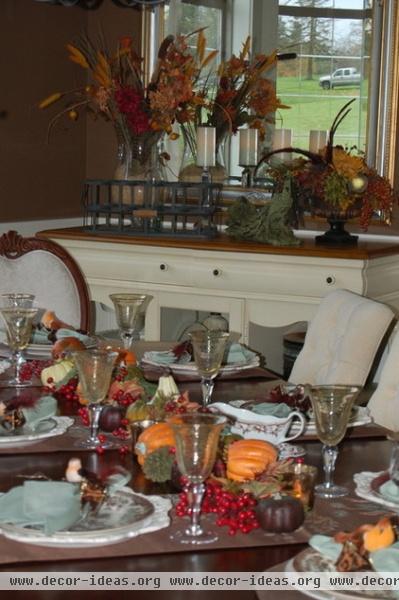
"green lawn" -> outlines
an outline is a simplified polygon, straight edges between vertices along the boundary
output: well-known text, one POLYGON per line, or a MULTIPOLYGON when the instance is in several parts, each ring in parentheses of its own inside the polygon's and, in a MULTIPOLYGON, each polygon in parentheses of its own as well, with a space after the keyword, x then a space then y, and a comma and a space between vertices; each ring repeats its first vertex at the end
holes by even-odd
POLYGON ((282 102, 292 108, 279 111, 276 116, 277 122, 277 127, 289 128, 293 129, 293 145, 303 148, 308 148, 308 132, 312 129, 328 130, 339 110, 353 97, 359 98, 359 100, 352 105, 352 109, 340 126, 335 137, 335 142, 347 146, 357 145, 360 149, 364 149, 364 144, 366 129, 367 105, 367 95, 360 100, 360 92, 366 94, 368 89, 367 82, 363 82, 362 87, 344 87, 331 90, 324 90, 319 86, 317 77, 312 81, 300 80, 293 77, 279 77, 277 87, 277 93, 282 102))

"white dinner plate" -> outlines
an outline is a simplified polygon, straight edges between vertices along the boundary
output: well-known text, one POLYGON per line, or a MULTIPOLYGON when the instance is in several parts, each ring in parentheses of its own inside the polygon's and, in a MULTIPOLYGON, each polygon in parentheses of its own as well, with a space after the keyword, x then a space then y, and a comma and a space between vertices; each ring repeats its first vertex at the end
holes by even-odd
POLYGON ((74 422, 73 418, 67 417, 59 417, 54 416, 44 420, 34 431, 27 427, 23 427, 12 434, 0 435, 0 449, 5 448, 19 447, 34 444, 43 440, 44 439, 61 435, 65 433, 74 422))
MULTIPOLYGON (((141 362, 143 366, 151 366, 160 369, 164 368, 169 369, 174 373, 182 375, 187 374, 198 374, 197 368, 194 362, 184 363, 161 364, 155 361, 144 359, 141 362)), ((254 356, 252 359, 246 362, 234 363, 223 365, 220 369, 219 374, 226 374, 238 372, 260 366, 260 360, 258 356, 254 356)))
MULTIPOLYGON (((32 343, 28 345, 24 351, 24 355, 28 358, 35 359, 50 359, 53 346, 50 342, 48 343, 32 343)), ((8 346, 5 342, 0 345, 0 357, 10 357, 10 351, 8 346)), ((86 344, 85 344, 88 349, 96 347, 96 341, 94 338, 90 338, 86 344)))
POLYGON ((105 500, 99 511, 92 512, 67 530, 59 531, 49 535, 37 528, 10 524, 0 523, 0 532, 6 537, 20 542, 49 547, 58 547, 77 548, 99 546, 116 543, 139 535, 167 527, 170 522, 168 513, 172 505, 170 500, 157 496, 145 496, 135 493, 129 488, 124 487, 118 490, 105 500))
MULTIPOLYGON (((320 600, 364 600, 368 599, 379 600, 397 600, 397 596, 394 591, 384 590, 362 590, 356 591, 352 588, 347 590, 301 590, 301 592, 313 598, 320 600)), ((333 561, 328 559, 313 548, 308 548, 286 563, 285 572, 295 572, 299 573, 308 572, 336 572, 336 567, 333 561)), ((346 573, 340 573, 344 577, 346 573)))
POLYGON ((382 495, 379 491, 379 486, 375 484, 376 480, 385 473, 383 472, 363 472, 354 474, 354 479, 356 487, 355 490, 356 495, 360 497, 384 506, 399 512, 399 503, 392 500, 389 500, 382 495))

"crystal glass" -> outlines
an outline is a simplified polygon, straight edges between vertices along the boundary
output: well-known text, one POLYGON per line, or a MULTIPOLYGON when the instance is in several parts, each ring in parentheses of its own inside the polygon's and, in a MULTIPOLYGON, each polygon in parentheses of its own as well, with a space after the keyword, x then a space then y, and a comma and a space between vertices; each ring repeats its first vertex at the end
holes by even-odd
POLYGON ((121 294, 112 294, 109 296, 114 305, 116 318, 124 348, 129 351, 133 341, 141 339, 139 334, 144 322, 145 313, 149 303, 154 296, 142 294, 119 293, 121 294))
POLYGON ((12 307, 29 308, 33 308, 33 303, 36 295, 24 293, 7 293, 5 294, 1 294, 1 307, 12 307))
POLYGON ((167 420, 173 430, 176 444, 176 459, 180 471, 187 481, 186 490, 189 502, 190 516, 190 526, 171 535, 171 538, 186 544, 201 544, 213 542, 218 538, 214 531, 204 531, 200 525, 200 517, 201 505, 205 489, 204 481, 209 477, 215 461, 219 436, 222 429, 226 422, 226 417, 205 413, 187 413, 171 417, 167 420))
POLYGON ((0 387, 24 387, 34 385, 34 381, 27 379, 22 379, 21 374, 21 367, 24 362, 23 351, 29 344, 32 332, 33 320, 37 313, 37 308, 20 306, 6 299, 5 305, 0 310, 2 316, 6 326, 6 331, 8 344, 11 350, 11 359, 14 375, 9 379, 2 379, 0 382, 0 387))
MULTIPOLYGON (((115 361, 118 354, 115 352, 110 352, 106 350, 92 349, 72 353, 78 373, 79 381, 81 388, 83 397, 88 401, 88 406, 90 414, 90 437, 86 440, 77 444, 83 447, 90 448, 94 448, 100 445, 98 438, 99 423, 104 401, 110 386, 112 373, 115 361)), ((100 444, 104 447, 111 445, 104 442, 100 444)))
POLYGON ((195 363, 201 378, 201 382, 203 401, 203 405, 207 406, 211 401, 214 385, 214 378, 218 375, 226 348, 226 345, 230 338, 229 333, 216 330, 197 330, 189 334, 192 343, 195 363))
POLYGON ((349 494, 347 488, 333 484, 333 477, 338 451, 337 445, 344 438, 354 403, 360 391, 360 387, 344 385, 326 385, 324 386, 307 386, 307 392, 310 397, 314 414, 316 429, 318 437, 323 444, 323 455, 325 478, 325 483, 316 486, 315 490, 316 494, 326 498, 334 498, 349 494))

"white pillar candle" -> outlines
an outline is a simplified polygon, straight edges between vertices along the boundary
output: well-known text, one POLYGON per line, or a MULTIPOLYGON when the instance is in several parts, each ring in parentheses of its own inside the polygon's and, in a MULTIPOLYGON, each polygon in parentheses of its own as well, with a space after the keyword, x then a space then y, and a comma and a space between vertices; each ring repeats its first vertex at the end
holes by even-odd
POLYGON ((309 135, 309 148, 310 152, 317 153, 324 149, 327 143, 328 131, 324 130, 310 130, 309 135))
POLYGON ((216 131, 214 127, 204 126, 199 126, 197 129, 197 166, 208 167, 215 166, 215 159, 216 137, 216 131))
POLYGON ((253 128, 249 128, 247 129, 240 129, 239 134, 239 166, 256 166, 258 159, 258 130, 253 128))
MULTIPOLYGON (((278 150, 284 148, 288 148, 292 146, 292 129, 275 129, 273 133, 272 142, 272 150, 278 150)), ((279 153, 275 155, 274 159, 282 162, 289 161, 293 158, 291 153, 279 153)))

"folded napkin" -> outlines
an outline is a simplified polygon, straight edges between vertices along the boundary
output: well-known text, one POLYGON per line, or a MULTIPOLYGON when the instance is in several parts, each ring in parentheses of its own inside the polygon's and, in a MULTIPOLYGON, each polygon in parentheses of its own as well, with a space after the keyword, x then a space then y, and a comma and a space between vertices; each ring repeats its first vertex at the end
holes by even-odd
POLYGON ((262 415, 267 416, 272 416, 280 418, 285 418, 294 410, 289 406, 285 403, 272 403, 266 402, 264 403, 254 404, 251 408, 251 412, 262 415))
POLYGON ((32 526, 42 529, 46 535, 68 528, 78 521, 81 516, 81 507, 79 486, 66 482, 27 481, 21 486, 15 487, 0 497, 0 522, 25 526, 32 526))
POLYGON ((399 487, 392 481, 390 480, 381 485, 379 489, 379 493, 387 500, 394 502, 399 503, 399 487))
MULTIPOLYGON (((60 328, 55 332, 55 336, 57 340, 62 339, 66 337, 74 337, 83 342, 81 343, 87 344, 90 340, 89 336, 70 329, 60 328)), ((40 344, 51 344, 50 340, 48 339, 49 331, 45 329, 34 329, 31 338, 31 343, 40 344)))
POLYGON ((253 360, 257 355, 256 353, 250 350, 244 346, 238 343, 231 343, 228 348, 227 352, 227 356, 225 356, 225 364, 245 364, 253 360))
POLYGON ((172 350, 167 350, 165 351, 148 351, 144 353, 143 358, 144 361, 151 362, 161 365, 168 365, 177 363, 181 364, 185 363, 189 363, 191 360, 191 355, 185 351, 178 359, 172 350))
MULTIPOLYGON (((32 407, 23 407, 21 410, 25 418, 25 423, 24 427, 28 427, 31 431, 39 430, 41 425, 45 421, 56 414, 57 410, 57 403, 54 397, 50 396, 44 396, 32 407)), ((0 427, 0 435, 10 436, 10 432, 0 427)))
POLYGON ((30 408, 23 408, 22 411, 26 420, 26 424, 33 430, 37 429, 39 425, 42 421, 47 419, 55 415, 57 411, 57 402, 54 397, 50 396, 44 396, 36 403, 34 407, 30 408))
MULTIPOLYGON (((172 350, 168 350, 164 351, 151 351, 145 352, 143 357, 144 361, 154 362, 161 365, 167 365, 175 363, 181 364, 190 362, 192 359, 190 354, 186 352, 178 359, 172 350)), ((246 364, 256 358, 257 354, 239 343, 231 343, 228 347, 223 363, 226 364, 246 364)))
MULTIPOLYGON (((399 572, 399 541, 389 547, 370 553, 370 561, 375 571, 382 572, 399 572)), ((343 546, 341 543, 336 542, 330 537, 322 535, 313 535, 308 542, 311 547, 324 556, 335 563, 338 558, 343 546)))

